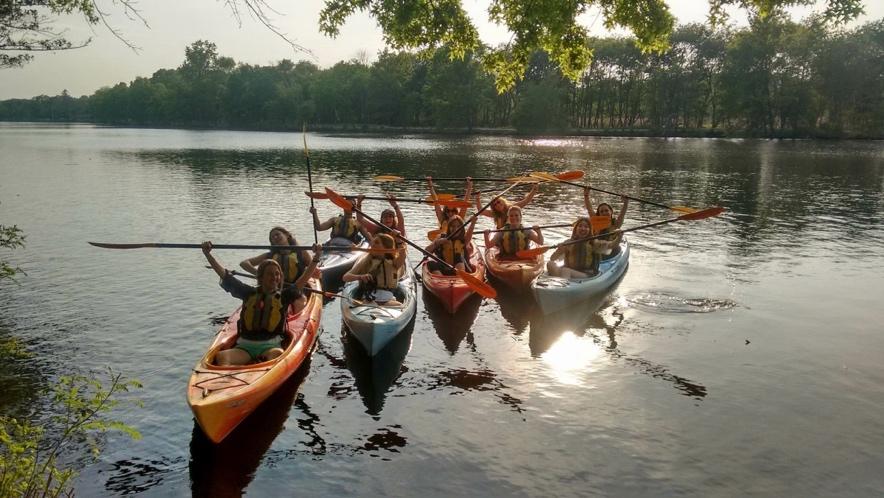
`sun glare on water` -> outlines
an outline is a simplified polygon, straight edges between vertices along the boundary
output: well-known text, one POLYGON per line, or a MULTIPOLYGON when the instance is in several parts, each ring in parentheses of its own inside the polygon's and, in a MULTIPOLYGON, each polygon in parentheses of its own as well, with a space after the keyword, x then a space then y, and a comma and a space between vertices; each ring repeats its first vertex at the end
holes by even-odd
POLYGON ((561 384, 578 385, 582 384, 586 373, 592 369, 592 364, 603 352, 601 347, 585 337, 578 337, 571 331, 567 331, 542 355, 542 359, 550 368, 551 372, 561 384))

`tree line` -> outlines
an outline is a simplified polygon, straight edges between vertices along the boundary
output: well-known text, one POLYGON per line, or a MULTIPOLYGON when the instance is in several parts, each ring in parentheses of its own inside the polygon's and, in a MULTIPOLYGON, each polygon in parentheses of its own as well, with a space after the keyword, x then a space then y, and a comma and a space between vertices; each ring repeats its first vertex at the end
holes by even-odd
POLYGON ((836 30, 812 19, 798 24, 782 16, 753 17, 747 27, 738 29, 695 24, 680 26, 671 33, 669 50, 658 54, 641 52, 630 37, 592 38, 593 61, 576 83, 566 78, 544 52, 533 53, 523 79, 508 91, 498 94, 493 77, 484 72, 477 53, 467 53, 463 59, 453 58, 446 46, 421 55, 405 51, 383 51, 372 65, 358 60, 342 61, 325 70, 309 62, 284 60, 269 66, 243 64, 218 54, 215 44, 200 40, 186 48, 183 65, 75 98, 64 92, 60 95, 0 101, 0 120, 91 122, 116 125, 284 130, 300 129, 305 122, 313 129, 340 129, 429 128, 473 132, 481 128, 513 129, 526 133, 570 133, 679 136, 844 137, 884 138, 884 19, 849 30, 836 30))

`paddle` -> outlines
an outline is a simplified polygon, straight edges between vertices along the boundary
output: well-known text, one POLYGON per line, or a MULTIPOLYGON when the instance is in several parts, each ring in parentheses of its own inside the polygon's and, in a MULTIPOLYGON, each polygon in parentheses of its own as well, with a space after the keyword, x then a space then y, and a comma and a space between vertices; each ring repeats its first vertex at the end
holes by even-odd
POLYGON ((383 224, 367 215, 356 207, 349 201, 332 190, 326 187, 326 192, 333 203, 345 210, 351 210, 361 214, 365 218, 375 224, 389 232, 393 232, 396 237, 413 247, 426 256, 431 258, 455 272, 461 278, 476 292, 486 298, 496 298, 496 292, 493 287, 483 282, 466 272, 455 268, 410 240, 402 236, 383 224))
MULTIPOLYGON (((304 153, 306 158, 308 177, 308 187, 311 194, 312 192, 312 175, 310 159, 309 152, 307 145, 306 138, 306 122, 303 125, 303 131, 304 153)), ((316 228, 314 223, 313 228, 314 238, 314 242, 318 244, 318 236, 316 228)), ((311 208, 315 208, 314 206, 313 197, 311 196, 310 200, 311 204, 311 208)))
MULTIPOLYGON (((396 198, 396 202, 408 202, 446 206, 453 208, 465 208, 471 205, 469 201, 453 198, 452 194, 437 195, 435 199, 430 196, 424 199, 406 198, 396 198)), ((317 192, 304 192, 312 199, 329 199, 328 194, 317 192)), ((362 199, 373 200, 389 200, 389 198, 377 196, 363 196, 362 199)), ((349 199, 355 199, 359 196, 351 195, 346 195, 342 197, 349 199)))
MULTIPOLYGON (((304 287, 302 291, 320 294, 325 297, 333 298, 335 297, 345 299, 360 306, 366 305, 367 306, 373 306, 360 300, 358 300, 344 295, 326 291, 319 290, 308 287, 304 287)), ((245 273, 235 270, 228 270, 232 275, 240 277, 255 279, 257 277, 251 274, 245 273)), ((207 265, 206 268, 213 268, 207 265)))
POLYGON ((596 239, 653 227, 678 221, 690 221, 704 219, 710 217, 716 216, 723 212, 725 208, 719 207, 713 207, 691 213, 685 214, 679 217, 630 228, 617 230, 604 234, 595 235, 579 239, 566 241, 558 244, 546 246, 541 246, 529 249, 518 251, 516 254, 518 258, 530 259, 544 253, 550 249, 574 244, 596 239))
POLYGON ((543 179, 549 181, 554 181, 581 188, 588 188, 595 191, 617 196, 624 197, 635 201, 660 207, 678 212, 687 213, 693 213, 698 211, 697 209, 684 206, 671 206, 640 198, 631 196, 609 191, 602 189, 573 182, 562 179, 548 173, 542 172, 530 173, 531 178, 543 179))
MULTIPOLYGON (((517 176, 506 178, 473 177, 472 181, 506 182, 537 183, 538 179, 529 175, 517 176)), ((390 182, 403 181, 425 181, 427 177, 402 177, 394 175, 378 175, 373 178, 376 181, 390 182)), ((555 181, 564 180, 577 180, 584 176, 584 171, 574 170, 572 171, 567 171, 554 175, 555 181)), ((466 181, 465 177, 434 178, 433 181, 466 181)))
MULTIPOLYGON (((496 195, 479 210, 468 218, 460 228, 450 235, 451 237, 455 237, 471 223, 473 219, 477 217, 494 203, 494 201, 501 197, 509 191, 522 184, 517 182, 496 195)), ((430 230, 427 235, 430 240, 435 240, 435 238, 442 234, 442 229, 430 230)))
MULTIPOLYGON (((182 243, 115 243, 87 242, 91 245, 102 248, 113 249, 167 248, 182 249, 202 249, 202 244, 182 243)), ((312 250, 314 246, 284 245, 256 245, 234 244, 213 244, 211 249, 243 249, 266 250, 312 250)), ((347 252, 354 251, 379 253, 395 253, 396 249, 372 249, 355 246, 351 247, 345 246, 324 246, 322 250, 327 251, 347 252)))
MULTIPOLYGON (((610 217, 604 216, 594 216, 589 219, 594 233, 609 227, 611 223, 610 217)), ((573 227, 574 223, 561 223, 559 224, 541 225, 536 227, 541 229, 548 228, 573 227)), ((521 228, 499 229, 487 230, 488 233, 519 231, 532 228, 534 227, 523 227, 521 228)))

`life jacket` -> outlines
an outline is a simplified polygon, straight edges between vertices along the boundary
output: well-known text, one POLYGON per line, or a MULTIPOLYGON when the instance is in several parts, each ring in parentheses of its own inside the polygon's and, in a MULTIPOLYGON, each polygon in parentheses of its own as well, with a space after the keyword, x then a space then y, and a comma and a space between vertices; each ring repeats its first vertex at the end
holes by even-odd
POLYGON ((446 240, 439 245, 435 250, 435 254, 449 264, 453 266, 462 260, 465 261, 467 260, 465 244, 463 240, 456 239, 454 240, 446 240))
POLYGON ((598 254, 593 251, 593 241, 589 240, 584 242, 570 245, 565 255, 565 266, 572 269, 580 271, 591 270, 595 271, 598 267, 598 254))
POLYGON ((285 307, 280 292, 268 293, 257 291, 244 301, 242 308, 239 322, 240 332, 255 334, 269 333, 274 334, 281 334, 285 325, 285 307))
MULTIPOLYGON (((517 251, 528 249, 528 241, 529 241, 524 228, 517 231, 504 231, 501 240, 501 254, 505 256, 515 256, 517 251)), ((509 229, 511 225, 505 224, 502 229, 509 229)))
POLYGON ((368 271, 374 278, 374 284, 377 289, 395 290, 398 286, 399 275, 393 260, 386 257, 373 257, 368 271))
POLYGON ((358 231, 355 219, 351 216, 339 215, 335 220, 332 230, 331 235, 332 238, 338 237, 353 240, 358 231))
POLYGON ((294 251, 287 254, 276 252, 271 255, 271 259, 280 264, 285 282, 289 284, 294 283, 303 273, 306 266, 304 261, 299 256, 297 251, 294 251))

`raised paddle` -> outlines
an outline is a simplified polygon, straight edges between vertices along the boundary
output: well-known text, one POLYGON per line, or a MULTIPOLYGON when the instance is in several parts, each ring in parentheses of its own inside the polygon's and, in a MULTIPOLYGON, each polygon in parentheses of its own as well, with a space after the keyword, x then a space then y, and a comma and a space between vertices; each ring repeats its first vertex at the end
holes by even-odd
MULTIPOLYGON (((202 249, 202 244, 184 243, 115 243, 87 242, 91 245, 102 248, 113 249, 169 248, 178 249, 202 249)), ((262 250, 312 250, 314 246, 286 245, 256 245, 234 244, 213 244, 211 249, 239 249, 262 250)), ((356 251, 362 252, 391 253, 395 253, 396 249, 374 249, 355 246, 350 247, 346 246, 323 246, 323 251, 345 252, 356 251)))
MULTIPOLYGON (((408 198, 396 198, 396 202, 409 202, 445 206, 452 208, 466 208, 471 206, 471 202, 460 199, 448 198, 442 197, 452 195, 450 194, 443 194, 436 197, 435 199, 430 196, 424 199, 408 198)), ((329 199, 328 194, 317 192, 304 192, 312 199, 329 199)), ((362 198, 368 200, 389 200, 389 198, 377 196, 363 196, 362 198)), ((351 195, 346 195, 342 197, 349 199, 355 199, 359 196, 351 195)))
POLYGON ((591 240, 653 227, 678 221, 690 221, 703 219, 719 215, 724 211, 724 207, 712 207, 705 209, 685 214, 679 217, 639 226, 623 229, 616 230, 605 234, 600 234, 578 239, 566 241, 558 244, 546 246, 541 246, 516 252, 518 258, 528 259, 544 253, 550 249, 579 243, 591 240))
POLYGON ((572 182, 565 179, 561 179, 549 173, 541 172, 529 173, 532 178, 543 179, 549 181, 553 181, 581 188, 588 188, 595 191, 617 196, 625 197, 631 200, 683 213, 693 213, 698 211, 697 209, 684 206, 670 206, 660 203, 640 198, 609 191, 590 186, 572 182))
MULTIPOLYGON (((590 222, 593 232, 597 232, 606 228, 610 227, 611 223, 610 217, 602 216, 594 216, 590 218, 590 222)), ((572 227, 575 223, 562 223, 558 224, 542 225, 536 227, 541 229, 550 228, 555 228, 572 227)), ((504 229, 487 230, 488 233, 506 232, 517 231, 534 228, 529 226, 528 227, 504 229)))
POLYGON ((486 298, 495 298, 497 294, 493 287, 462 270, 457 269, 435 255, 427 251, 422 247, 402 236, 393 230, 367 215, 356 207, 349 201, 332 190, 326 187, 326 192, 333 203, 345 210, 351 210, 361 214, 365 218, 383 229, 394 233, 396 238, 398 238, 416 249, 420 252, 452 270, 477 293, 486 298))
MULTIPOLYGON (((308 178, 308 187, 311 194, 313 192, 312 187, 312 175, 310 159, 309 152, 307 145, 306 136, 306 122, 303 125, 303 132, 304 152, 306 159, 308 178)), ((314 242, 318 244, 318 236, 315 224, 313 226, 314 242)), ((311 196, 310 200, 311 204, 311 208, 315 208, 314 206, 313 197, 311 196)))
MULTIPOLYGON (((357 300, 344 295, 331 292, 319 290, 304 286, 303 291, 323 295, 324 297, 335 298, 333 297, 342 298, 360 305, 367 305, 363 301, 357 300)), ((251 274, 242 272, 235 270, 228 270, 230 274, 240 277, 254 279, 257 277, 251 274)), ((213 268, 207 265, 206 268, 213 268)))
MULTIPOLYGON (((537 183, 539 179, 528 175, 523 175, 506 178, 472 177, 472 181, 504 182, 537 183)), ((394 175, 378 175, 373 178, 376 181, 390 182, 403 181, 426 181, 426 177, 402 177, 394 175)), ((567 171, 553 175, 556 181, 565 180, 578 180, 584 176, 584 171, 573 170, 567 171)), ((435 178, 434 176, 433 181, 465 181, 466 177, 435 178)), ((548 179, 543 180, 550 181, 548 179)))

